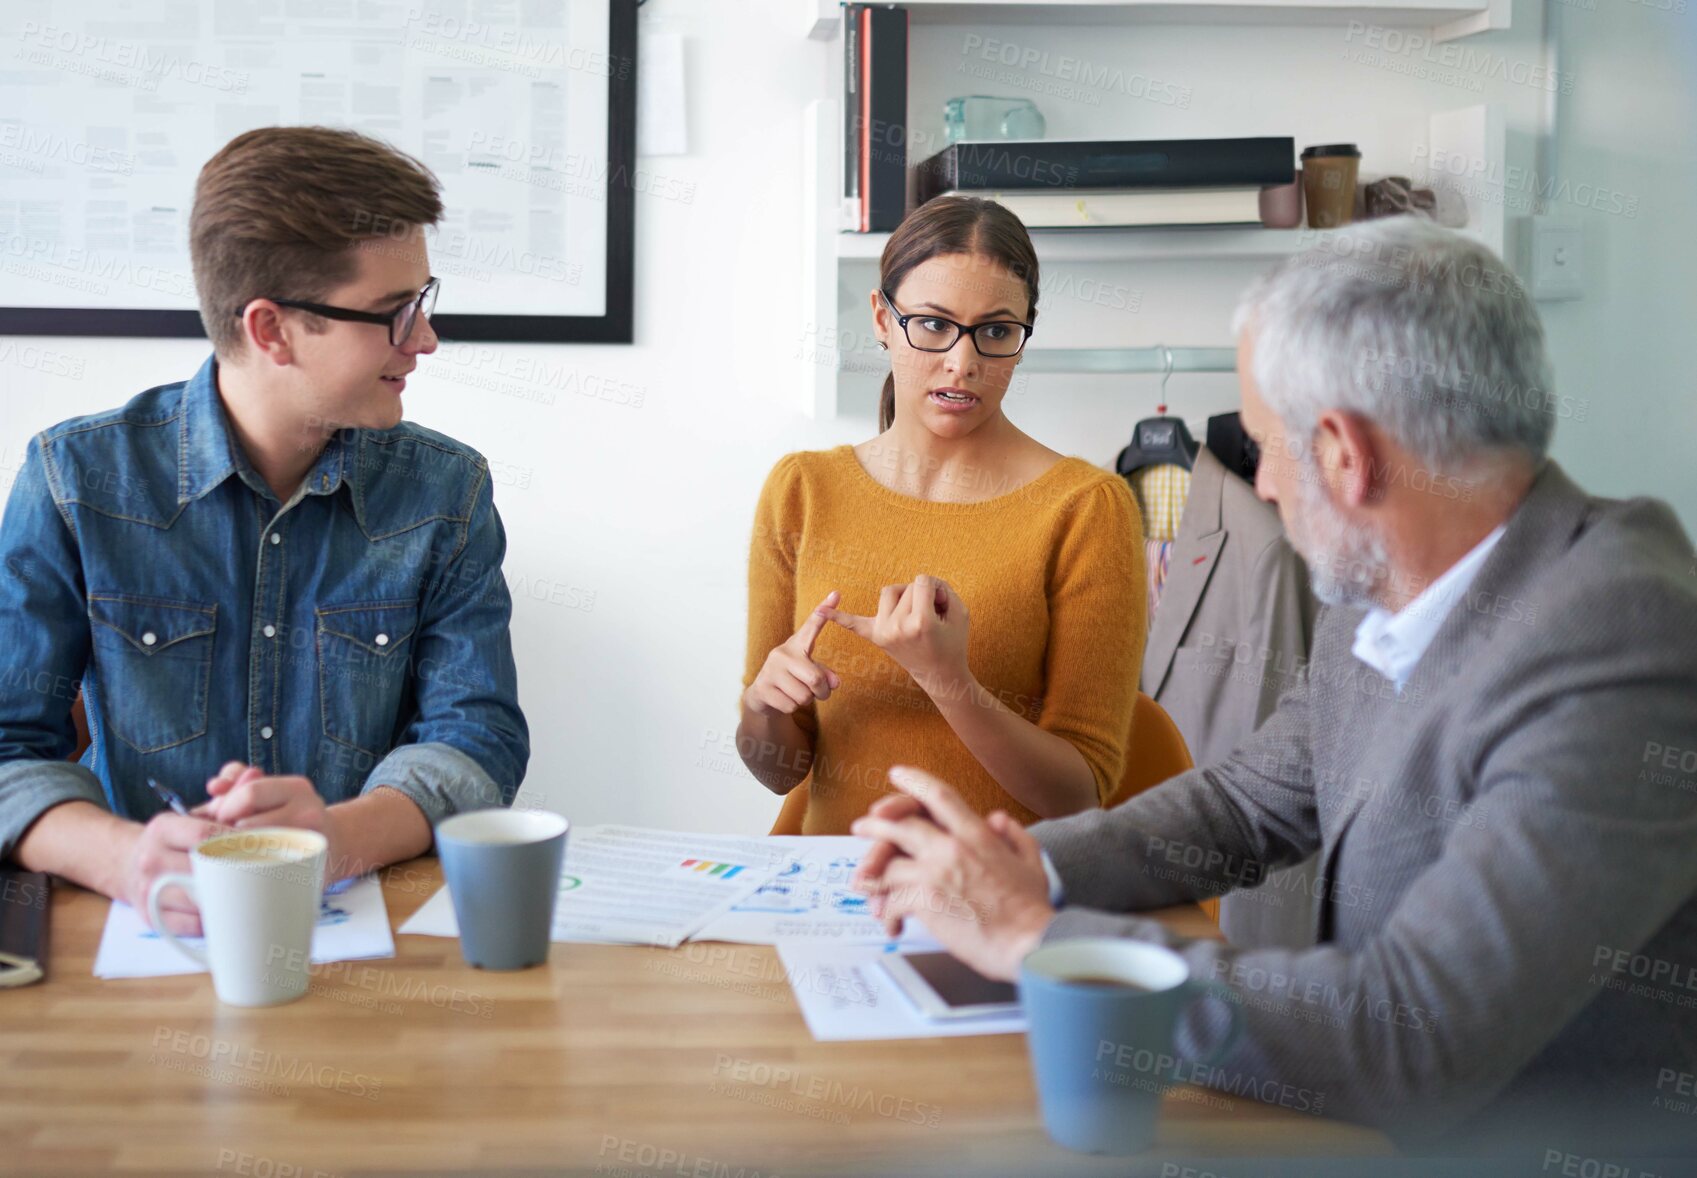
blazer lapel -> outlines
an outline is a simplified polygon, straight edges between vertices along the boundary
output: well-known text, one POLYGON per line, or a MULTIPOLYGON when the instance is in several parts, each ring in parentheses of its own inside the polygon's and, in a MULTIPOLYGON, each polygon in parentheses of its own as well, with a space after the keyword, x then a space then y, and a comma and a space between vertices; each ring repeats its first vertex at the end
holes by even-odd
MULTIPOLYGON (((1585 494, 1570 481, 1556 463, 1548 461, 1464 596, 1455 602, 1404 686, 1404 695, 1413 702, 1432 700, 1446 681, 1463 670, 1469 653, 1494 634, 1505 608, 1520 611, 1513 624, 1536 624, 1537 591, 1534 587, 1547 568, 1569 546, 1588 508, 1585 494)), ((1334 834, 1322 856, 1321 879, 1336 880, 1335 863, 1345 832, 1368 799, 1364 791, 1352 791, 1333 821, 1334 834)), ((1355 659, 1345 646, 1343 658, 1355 659)), ((1360 673, 1375 674, 1363 664, 1360 673)))
POLYGON ((1225 467, 1205 448, 1198 451, 1185 507, 1170 555, 1169 573, 1148 634, 1140 682, 1144 692, 1157 699, 1168 677, 1175 654, 1206 591, 1228 533, 1221 525, 1221 500, 1225 467))
POLYGON ((1425 698, 1438 683, 1463 669, 1469 651, 1493 636, 1501 626, 1537 626, 1548 621, 1539 617, 1540 581, 1547 576, 1547 567, 1569 549, 1589 509, 1588 498, 1554 461, 1547 461, 1502 536, 1463 597, 1455 602, 1409 679, 1410 686, 1421 686, 1425 698))

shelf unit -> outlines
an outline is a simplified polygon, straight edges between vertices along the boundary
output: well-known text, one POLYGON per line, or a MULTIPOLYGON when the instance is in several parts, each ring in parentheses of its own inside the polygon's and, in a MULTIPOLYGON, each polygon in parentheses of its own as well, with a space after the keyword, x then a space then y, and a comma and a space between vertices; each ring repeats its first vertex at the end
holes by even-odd
MULTIPOLYGON (((925 24, 966 24, 989 20, 999 24, 1096 25, 1112 23, 1266 24, 1343 25, 1353 21, 1390 27, 1427 29, 1434 43, 1510 26, 1511 0, 1399 0, 1390 4, 1368 0, 1042 0, 900 0, 914 22, 925 24)), ((839 0, 802 0, 807 36, 827 41, 838 36, 840 13, 839 0)))
MULTIPOLYGON (((1313 239, 1305 231, 1223 226, 1198 228, 1079 229, 1035 229, 1030 232, 1041 261, 1067 262, 1164 260, 1199 257, 1259 259, 1275 259, 1296 251, 1313 239)), ((878 260, 890 235, 886 233, 836 233, 835 250, 837 261, 878 260)))
MULTIPOLYGON (((844 373, 864 374, 817 341, 839 338, 839 289, 846 275, 855 287, 870 289, 888 234, 841 233, 838 228, 842 121, 840 103, 833 97, 810 102, 803 119, 804 234, 801 251, 803 339, 796 358, 798 409, 817 420, 837 417, 844 373)), ((1435 41, 1508 26, 1509 1, 1366 3, 1211 2, 1147 3, 1142 0, 1070 0, 1060 3, 1009 0, 903 0, 915 23, 948 23, 1041 21, 1057 25, 1099 25, 1147 20, 1200 25, 1231 23, 1297 23, 1341 26, 1350 21, 1431 29, 1435 41)), ((1032 231, 1041 263, 1127 263, 1229 260, 1244 263, 1244 275, 1315 243, 1318 231, 1230 227, 1032 231)), ((1472 172, 1489 173, 1506 161, 1506 139, 1502 111, 1492 104, 1481 104, 1428 115, 1426 160, 1468 161, 1472 172)), ((1034 348, 1024 364, 1028 373, 1160 372, 1149 348, 1034 348)), ((1501 253, 1505 245, 1504 203, 1474 176, 1429 171, 1415 181, 1448 189, 1466 207, 1468 232, 1501 253)), ((1184 357, 1174 371, 1229 371, 1230 348, 1213 347, 1173 348, 1184 357)), ((810 35, 823 40, 837 35, 842 18, 837 0, 801 0, 811 20, 810 35)))

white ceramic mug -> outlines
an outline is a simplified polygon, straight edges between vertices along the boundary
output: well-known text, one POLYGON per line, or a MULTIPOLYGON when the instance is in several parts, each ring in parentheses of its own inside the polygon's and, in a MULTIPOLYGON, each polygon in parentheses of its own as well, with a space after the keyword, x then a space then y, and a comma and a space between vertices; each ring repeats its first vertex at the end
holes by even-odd
POLYGON ((271 827, 228 831, 200 843, 190 853, 192 875, 168 874, 156 878, 148 891, 147 906, 152 926, 173 946, 210 969, 216 993, 223 1002, 238 1006, 268 1006, 292 1001, 307 992, 312 938, 320 908, 328 843, 323 834, 303 829, 271 827), (185 943, 165 929, 158 902, 163 890, 175 886, 187 891, 200 909, 206 951, 185 943))

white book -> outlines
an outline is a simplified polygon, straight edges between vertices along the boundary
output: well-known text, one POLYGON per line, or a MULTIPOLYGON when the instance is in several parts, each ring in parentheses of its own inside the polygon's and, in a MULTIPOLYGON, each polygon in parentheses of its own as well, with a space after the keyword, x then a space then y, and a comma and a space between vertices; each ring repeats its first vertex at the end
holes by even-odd
POLYGON ((1216 189, 1182 189, 1110 190, 1088 189, 1050 190, 1002 190, 950 193, 988 197, 1008 208, 1029 228, 1073 228, 1141 226, 1260 225, 1260 187, 1216 189))

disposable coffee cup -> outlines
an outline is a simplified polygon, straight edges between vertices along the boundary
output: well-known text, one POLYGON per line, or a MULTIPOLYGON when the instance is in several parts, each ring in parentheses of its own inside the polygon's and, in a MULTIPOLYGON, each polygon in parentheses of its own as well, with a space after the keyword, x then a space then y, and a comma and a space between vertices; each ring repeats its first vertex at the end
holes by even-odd
POLYGON ((1360 153, 1356 145, 1347 143, 1306 147, 1301 154, 1303 190, 1308 226, 1317 229, 1341 227, 1350 224, 1354 213, 1360 153))
POLYGON ((549 811, 490 809, 455 815, 436 827, 435 838, 458 924, 462 954, 468 965, 489 970, 516 970, 546 962, 549 953, 552 925, 569 825, 565 818, 549 811))
POLYGON ((1078 938, 1041 946, 1023 959, 1018 985, 1021 1004, 1028 1021, 1028 1046, 1045 1129, 1056 1143, 1078 1152, 1120 1155, 1142 1152, 1154 1143, 1162 1094, 1181 1079, 1184 1067, 1209 1068, 1230 1054, 1242 1027, 1235 995, 1219 983, 1193 980, 1186 960, 1164 947, 1118 938, 1078 938), (1220 998, 1231 1018, 1228 1031, 1205 1059, 1182 1059, 1174 1040, 1179 1019, 1192 1004, 1206 997, 1220 998))
POLYGON ((321 905, 328 841, 321 833, 295 828, 271 827, 229 831, 199 843, 190 853, 191 874, 166 874, 155 879, 148 892, 147 909, 151 923, 165 941, 210 970, 218 998, 229 1005, 249 1007, 276 1005, 300 998, 308 989, 312 937, 321 905), (204 946, 187 943, 167 930, 160 912, 160 896, 171 886, 187 891, 200 911, 204 946))

